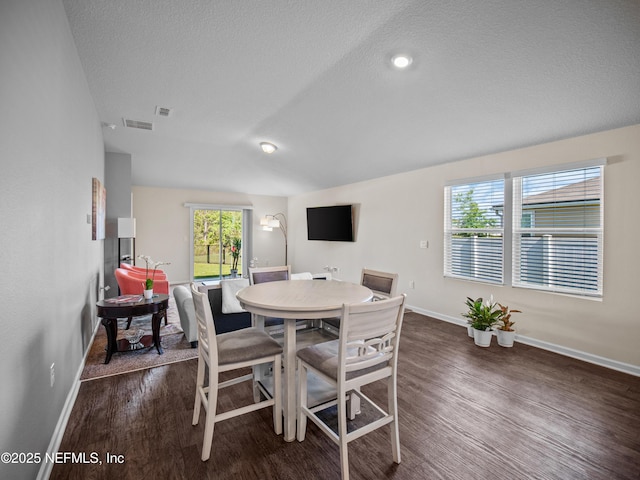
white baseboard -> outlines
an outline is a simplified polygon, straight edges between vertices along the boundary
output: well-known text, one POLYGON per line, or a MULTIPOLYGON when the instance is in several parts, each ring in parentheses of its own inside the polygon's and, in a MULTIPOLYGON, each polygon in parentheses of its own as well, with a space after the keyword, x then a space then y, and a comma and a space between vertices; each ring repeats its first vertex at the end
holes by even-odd
MULTIPOLYGON (((515 341, 538 348, 546 350, 590 363, 608 368, 632 375, 640 377, 640 366, 625 363, 555 344, 522 335, 516 334, 515 341)), ((467 322, 461 318, 453 317, 424 309, 407 305, 406 308, 420 314, 465 327, 467 326, 467 322)))
MULTIPOLYGON (((47 449, 47 454, 53 456, 58 450, 62 440, 63 436, 80 388, 80 380, 90 348, 100 325, 98 320, 94 329, 92 336, 80 365, 78 369, 69 392, 47 449)), ((36 480, 47 480, 50 476, 54 463, 42 461, 36 480)))

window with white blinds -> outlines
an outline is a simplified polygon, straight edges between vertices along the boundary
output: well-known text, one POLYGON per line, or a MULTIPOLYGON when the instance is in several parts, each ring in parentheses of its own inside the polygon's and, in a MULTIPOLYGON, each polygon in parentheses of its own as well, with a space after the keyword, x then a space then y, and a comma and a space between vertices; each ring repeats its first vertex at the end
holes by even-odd
POLYGON ((504 178, 458 184, 445 187, 445 240, 444 272, 445 276, 498 284, 503 282, 503 246, 504 178))
POLYGON ((555 172, 513 177, 512 282, 514 286, 525 287, 586 296, 602 296, 603 218, 603 165, 555 172))

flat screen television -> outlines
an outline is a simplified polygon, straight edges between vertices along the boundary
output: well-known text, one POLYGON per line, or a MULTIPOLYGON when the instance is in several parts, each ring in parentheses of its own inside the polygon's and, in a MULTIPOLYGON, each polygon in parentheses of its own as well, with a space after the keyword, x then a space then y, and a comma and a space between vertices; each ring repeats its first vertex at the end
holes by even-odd
POLYGON ((315 207, 311 207, 307 208, 307 220, 308 240, 340 241, 349 242, 353 242, 352 205, 337 205, 339 206, 315 207))

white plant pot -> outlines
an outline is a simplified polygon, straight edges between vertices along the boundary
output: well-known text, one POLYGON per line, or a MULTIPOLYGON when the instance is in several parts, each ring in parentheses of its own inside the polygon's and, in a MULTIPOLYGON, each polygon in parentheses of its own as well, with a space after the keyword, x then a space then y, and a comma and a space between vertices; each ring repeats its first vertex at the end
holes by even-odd
POLYGON ((500 346, 505 347, 513 347, 516 331, 506 331, 498 329, 496 330, 497 336, 497 341, 500 346))
POLYGON ((469 324, 467 327, 468 332, 468 336, 472 338, 474 338, 474 329, 469 324))
POLYGON ((474 333, 474 341, 477 346, 484 347, 490 347, 491 341, 493 335, 493 331, 489 329, 489 330, 484 331, 476 329, 473 329, 474 333))
POLYGON ((145 289, 143 293, 145 299, 148 300, 152 299, 153 295, 153 289, 145 289))

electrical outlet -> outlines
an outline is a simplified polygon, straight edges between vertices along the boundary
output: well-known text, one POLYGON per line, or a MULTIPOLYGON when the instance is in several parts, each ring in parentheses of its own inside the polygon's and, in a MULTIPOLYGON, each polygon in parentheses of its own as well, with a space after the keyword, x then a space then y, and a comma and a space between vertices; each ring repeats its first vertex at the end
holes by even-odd
POLYGON ((419 245, 421 249, 427 249, 429 245, 429 242, 426 240, 421 240, 419 245))
POLYGON ((53 387, 55 382, 55 363, 52 363, 50 367, 50 386, 53 387))
POLYGON ((415 283, 412 279, 409 283, 409 288, 411 289, 415 289, 415 283))

